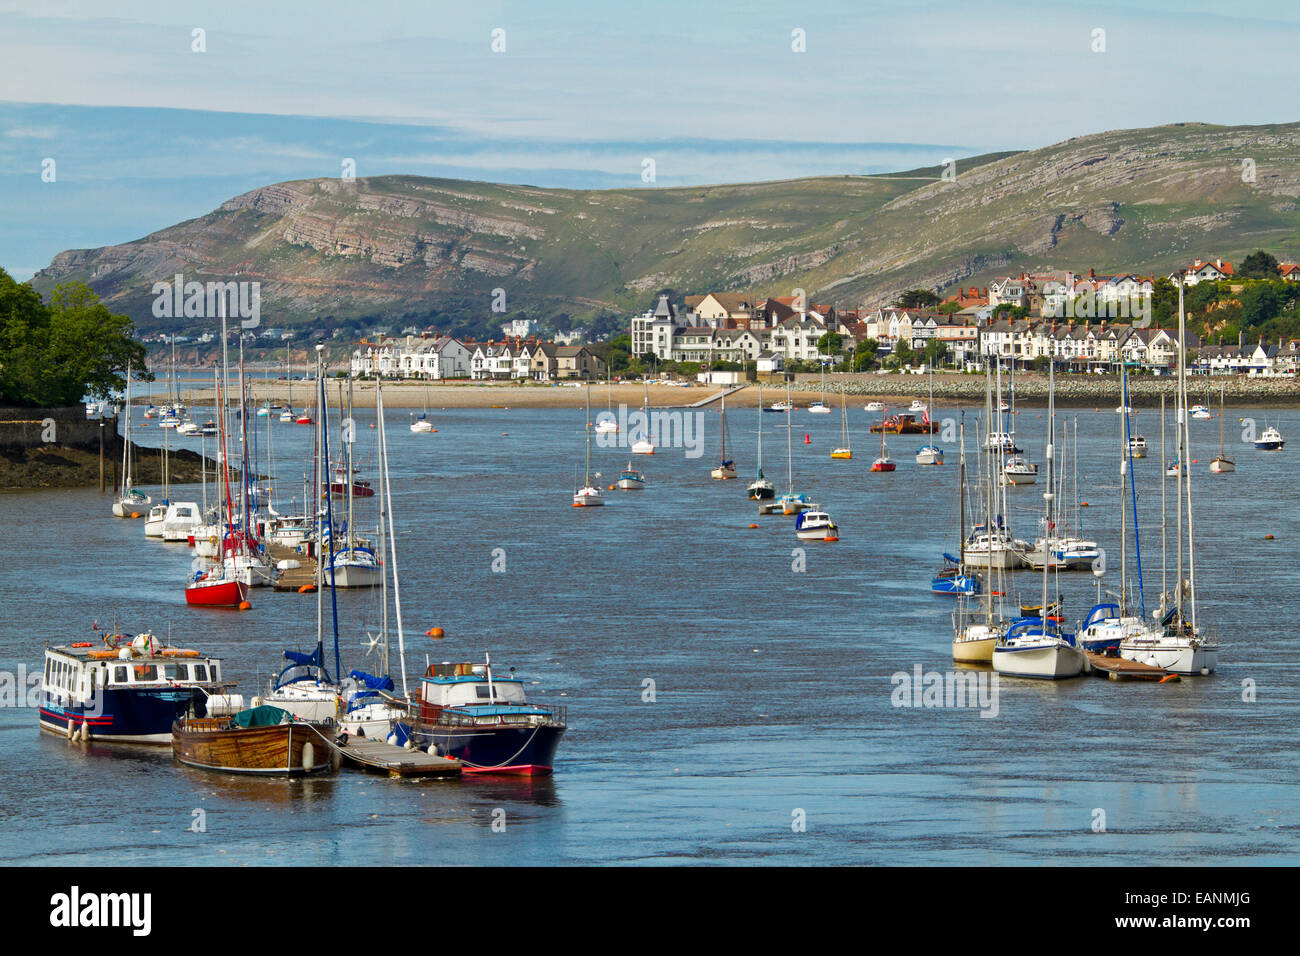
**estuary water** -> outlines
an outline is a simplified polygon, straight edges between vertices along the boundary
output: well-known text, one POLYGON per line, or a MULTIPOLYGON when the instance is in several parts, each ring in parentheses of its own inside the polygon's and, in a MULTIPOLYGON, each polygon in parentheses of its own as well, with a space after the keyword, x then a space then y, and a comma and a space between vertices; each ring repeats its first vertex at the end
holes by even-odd
MULTIPOLYGON (((895 707, 893 674, 950 670, 951 600, 930 594, 929 577, 957 541, 957 449, 947 443, 945 466, 925 469, 912 463, 923 436, 891 437, 897 473, 867 473, 880 445, 860 404, 849 411, 854 460, 830 461, 840 416, 794 412, 793 485, 823 504, 842 528, 839 544, 796 542, 791 518, 759 517, 744 490, 754 471, 758 426, 764 426, 764 471, 785 490, 785 417, 750 409, 728 412, 728 447, 741 479, 712 482, 720 428, 716 408, 699 413, 706 440, 701 458, 674 448, 634 459, 649 481, 642 493, 608 492, 605 508, 573 509, 569 501, 584 462, 581 393, 572 409, 433 409, 436 434, 410 434, 405 409, 387 413, 409 678, 414 682, 429 660, 482 660, 519 672, 534 700, 568 705, 570 723, 551 778, 406 782, 349 772, 303 781, 244 779, 180 767, 166 748, 78 746, 39 732, 34 708, 0 707, 0 863, 41 865, 602 864, 1283 864, 1300 857, 1300 811, 1295 736, 1300 669, 1294 445, 1272 454, 1241 444, 1242 417, 1261 410, 1226 410, 1236 474, 1210 476, 1219 423, 1193 422, 1199 616, 1224 642, 1216 674, 1164 685, 1081 678, 1060 682, 999 681, 996 717, 971 707, 895 707), (442 642, 423 636, 432 625, 446 629, 442 642)), ((246 698, 261 691, 288 649, 315 644, 316 598, 256 589, 249 612, 188 609, 182 597, 190 550, 144 539, 142 523, 111 518, 109 496, 89 490, 0 494, 5 553, 0 563, 0 670, 39 669, 45 644, 97 639, 91 623, 154 632, 221 658, 246 698)), ((1057 421, 1077 423, 1081 529, 1108 551, 1107 588, 1119 587, 1118 420, 1111 408, 1065 411, 1057 421)), ((1159 411, 1142 410, 1135 424, 1152 445, 1151 458, 1136 462, 1147 604, 1154 604, 1160 581, 1159 411)), ((258 419, 279 511, 301 496, 313 429, 258 419)), ((370 668, 364 637, 379 630, 378 594, 339 593, 342 669, 370 668)), ((1032 539, 1043 504, 1040 486, 1010 490, 1012 531, 1032 539)), ((1082 618, 1096 598, 1091 574, 1061 575, 1068 619, 1082 618)), ((358 411, 355 451, 365 478, 377 479, 372 411, 358 411)), ((1015 430, 1034 461, 1043 461, 1043 411, 1021 409, 1015 430)), ((608 486, 633 455, 592 445, 593 469, 608 486)), ((1009 598, 1038 599, 1041 578, 1020 572, 1008 586, 1009 598)), ((378 523, 373 499, 358 504, 358 526, 378 523)), ((972 482, 977 409, 966 410, 972 482)), ((138 442, 161 442, 153 424, 135 430, 138 442)), ((200 499, 197 485, 172 497, 200 499)))

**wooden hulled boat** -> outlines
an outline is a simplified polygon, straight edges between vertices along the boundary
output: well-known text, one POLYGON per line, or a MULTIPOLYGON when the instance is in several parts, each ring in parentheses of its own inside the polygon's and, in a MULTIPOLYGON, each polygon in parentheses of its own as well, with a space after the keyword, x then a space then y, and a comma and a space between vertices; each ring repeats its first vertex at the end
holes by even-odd
POLYGON ((174 759, 189 766, 232 773, 296 776, 333 770, 330 740, 317 725, 296 718, 280 708, 264 705, 224 718, 181 717, 172 726, 172 744, 174 759))

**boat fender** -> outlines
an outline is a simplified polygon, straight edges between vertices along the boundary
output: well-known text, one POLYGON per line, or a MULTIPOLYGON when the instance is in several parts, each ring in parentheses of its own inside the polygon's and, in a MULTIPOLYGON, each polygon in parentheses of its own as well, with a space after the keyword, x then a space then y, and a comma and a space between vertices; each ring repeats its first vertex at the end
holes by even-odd
POLYGON ((314 757, 314 748, 312 743, 309 741, 303 744, 301 759, 303 771, 310 772, 315 767, 314 757))
POLYGON ((385 739, 388 744, 396 746, 397 742, 397 735, 394 733, 392 733, 385 739))
POLYGON ((439 756, 437 743, 431 743, 426 749, 427 753, 432 756, 439 756))
POLYGON ((74 723, 70 715, 67 719, 67 726, 66 735, 68 740, 70 741, 74 739, 75 729, 74 723))

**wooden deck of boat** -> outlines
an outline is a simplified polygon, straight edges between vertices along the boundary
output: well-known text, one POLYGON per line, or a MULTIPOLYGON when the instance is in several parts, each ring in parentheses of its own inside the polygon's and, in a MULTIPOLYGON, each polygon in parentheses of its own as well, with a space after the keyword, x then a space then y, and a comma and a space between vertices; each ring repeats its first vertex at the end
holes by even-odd
POLYGON ((345 762, 361 769, 376 772, 387 772, 389 776, 410 777, 454 776, 461 773, 462 764, 459 760, 433 755, 414 749, 409 750, 375 739, 363 737, 349 736, 345 744, 333 743, 345 762))
POLYGON ((1088 651, 1088 659, 1093 673, 1099 676, 1105 676, 1111 679, 1131 679, 1160 681, 1171 677, 1175 680, 1180 679, 1164 669, 1152 665, 1117 657, 1110 657, 1088 651))
POLYGON ((282 571, 274 586, 276 591, 298 591, 305 585, 315 585, 316 571, 316 563, 314 559, 307 557, 294 549, 269 542, 266 547, 275 562, 287 559, 298 560, 302 567, 282 571))

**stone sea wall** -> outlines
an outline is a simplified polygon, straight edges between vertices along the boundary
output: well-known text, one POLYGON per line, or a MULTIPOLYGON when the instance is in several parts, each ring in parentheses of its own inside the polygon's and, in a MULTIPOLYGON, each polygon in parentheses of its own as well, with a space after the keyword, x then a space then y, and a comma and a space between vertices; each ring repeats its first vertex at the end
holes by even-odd
MULTIPOLYGON (((1220 387, 1224 389, 1224 402, 1234 405, 1254 405, 1266 407, 1300 406, 1300 380, 1293 378, 1274 378, 1235 376, 1189 376, 1188 393, 1190 404, 1205 403, 1208 388, 1210 405, 1218 404, 1220 387)), ((926 398, 929 392, 929 377, 911 374, 837 373, 825 378, 825 392, 833 398, 844 385, 847 395, 884 400, 926 398)), ((1056 403, 1063 406, 1119 406, 1120 388, 1117 375, 1058 374, 1055 381, 1056 403)), ((933 379, 934 399, 978 404, 984 401, 985 379, 984 374, 936 374, 933 379)), ((1175 399, 1176 381, 1175 376, 1132 375, 1128 381, 1131 407, 1158 407, 1162 394, 1171 406, 1175 399)), ((1043 373, 1017 373, 1015 377, 1015 401, 1028 405, 1046 405, 1048 397, 1048 376, 1043 373)), ((821 391, 821 377, 816 374, 798 374, 793 385, 800 393, 821 391)), ((1001 390, 1005 401, 1010 398, 1010 378, 1004 371, 1001 390)))

